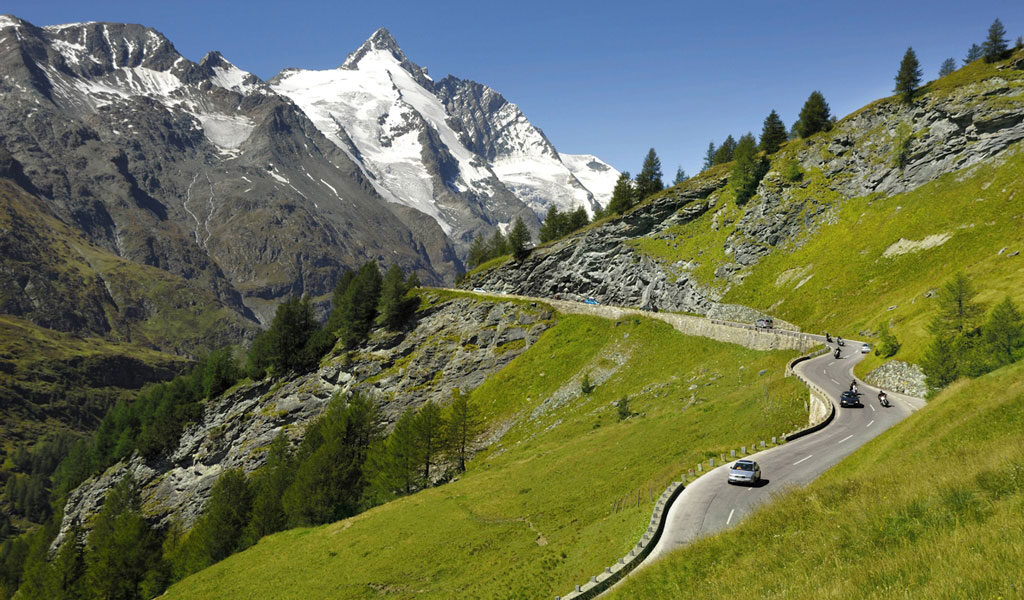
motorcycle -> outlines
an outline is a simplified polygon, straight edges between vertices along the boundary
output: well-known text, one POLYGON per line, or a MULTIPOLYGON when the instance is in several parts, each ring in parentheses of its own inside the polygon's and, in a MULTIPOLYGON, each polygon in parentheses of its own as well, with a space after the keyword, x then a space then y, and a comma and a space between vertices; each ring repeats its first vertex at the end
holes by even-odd
POLYGON ((829 333, 827 333, 826 331, 825 336, 826 343, 831 343, 833 340, 829 333))
POLYGON ((839 336, 837 336, 837 345, 839 346, 843 346, 845 345, 843 339, 839 336))
POLYGON ((852 381, 849 387, 849 390, 855 394, 859 393, 858 392, 856 381, 852 381))
POLYGON ((880 392, 878 398, 880 405, 884 407, 888 407, 891 406, 886 394, 884 392, 880 392))
POLYGON ((841 352, 839 348, 837 347, 835 350, 834 354, 834 358, 839 359, 841 355, 841 352))

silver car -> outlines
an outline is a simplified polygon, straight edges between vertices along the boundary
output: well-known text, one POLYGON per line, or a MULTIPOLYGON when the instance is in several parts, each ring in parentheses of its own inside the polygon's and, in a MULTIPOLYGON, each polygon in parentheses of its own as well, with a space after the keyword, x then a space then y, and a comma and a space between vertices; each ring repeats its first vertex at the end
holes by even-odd
POLYGON ((757 484, 761 478, 761 471, 757 462, 752 460, 742 459, 732 465, 729 470, 728 479, 728 484, 743 483, 753 485, 757 484))

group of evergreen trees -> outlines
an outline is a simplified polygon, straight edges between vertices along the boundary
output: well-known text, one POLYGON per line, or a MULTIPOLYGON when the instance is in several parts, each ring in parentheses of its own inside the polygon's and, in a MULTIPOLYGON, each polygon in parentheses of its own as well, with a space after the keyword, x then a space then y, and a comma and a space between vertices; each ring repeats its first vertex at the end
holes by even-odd
MULTIPOLYGON (((17 515, 43 525, 30 534, 4 540, 13 533, 9 518, 0 519, 0 540, 3 544, 0 566, 0 598, 9 597, 25 576, 34 578, 26 589, 29 597, 83 597, 58 593, 47 578, 46 549, 56 533, 61 504, 69 491, 90 476, 137 451, 146 459, 158 458, 175 448, 186 425, 201 419, 204 403, 236 384, 245 374, 253 378, 313 368, 324 354, 338 343, 349 350, 364 342, 375 324, 394 331, 404 327, 418 308, 419 298, 408 293, 420 283, 414 274, 408 277, 394 264, 382 278, 375 262, 370 261, 355 272, 345 272, 335 289, 332 313, 323 328, 316 320, 308 298, 291 298, 280 305, 268 330, 257 337, 243 362, 237 361, 233 349, 227 346, 200 358, 189 371, 165 383, 145 387, 133 402, 119 402, 108 410, 94 436, 84 439, 71 435, 59 435, 40 442, 31 449, 19 448, 12 455, 13 469, 4 485, 4 497, 17 515), (27 569, 31 556, 39 556, 40 565, 27 569)), ((129 571, 144 574, 152 580, 144 586, 140 580, 133 583, 136 595, 93 587, 84 597, 137 597, 143 589, 157 589, 173 572, 135 564, 129 571)), ((141 531, 135 524, 140 517, 132 501, 108 501, 104 509, 124 532, 141 531)), ((88 565, 75 558, 75 545, 66 545, 53 564, 65 559, 84 568, 88 565)), ((132 538, 150 556, 152 539, 132 538)), ((86 546, 85 553, 96 561, 101 554, 86 546)), ((136 556, 127 552, 115 551, 112 556, 136 556)), ((116 500, 129 493, 123 490, 113 496, 116 500)), ((85 586, 86 579, 78 578, 76 585, 85 586)))
POLYGON ((996 305, 984 320, 984 307, 974 299, 976 293, 972 283, 961 273, 944 285, 938 296, 938 313, 928 327, 934 336, 921 363, 930 392, 937 391, 962 376, 975 377, 1021 359, 1024 355, 1024 317, 1014 302, 1008 297, 996 305))
MULTIPOLYGON (((530 232, 521 217, 517 217, 507 236, 503 235, 500 229, 496 229, 489 239, 485 239, 483 235, 479 234, 474 238, 468 251, 467 262, 468 267, 472 269, 486 262, 503 256, 510 255, 517 261, 521 262, 528 256, 532 240, 530 232)), ((569 212, 566 216, 576 214, 569 212)), ((587 215, 584 210, 583 217, 587 215)))
MULTIPOLYGON (((622 172, 616 182, 610 201, 600 216, 615 214, 622 214, 648 197, 664 189, 660 159, 657 155, 654 148, 650 148, 642 164, 641 169, 634 181, 628 172, 622 172)), ((676 174, 677 184, 686 177, 680 168, 676 174)))
POLYGON ((293 451, 285 434, 280 434, 270 446, 265 464, 247 477, 240 469, 226 470, 218 479, 202 513, 188 532, 177 522, 162 530, 153 530, 142 515, 139 487, 129 475, 112 488, 86 537, 76 524, 69 539, 51 560, 47 551, 59 525, 59 513, 36 532, 4 545, 4 561, 0 565, 0 585, 8 598, 16 588, 24 599, 151 598, 181 579, 256 543, 262 537, 289 527, 317 525, 352 516, 375 505, 427 486, 438 476, 438 465, 445 460, 459 471, 464 470, 470 447, 480 430, 479 412, 467 395, 456 389, 447 412, 432 402, 402 415, 391 434, 383 437, 377 406, 359 393, 346 400, 336 395, 323 415, 308 427, 302 440, 293 451))
POLYGON ((552 205, 548 210, 539 232, 539 242, 544 243, 561 238, 587 225, 591 221, 584 207, 580 206, 571 212, 560 212, 556 206, 552 205))

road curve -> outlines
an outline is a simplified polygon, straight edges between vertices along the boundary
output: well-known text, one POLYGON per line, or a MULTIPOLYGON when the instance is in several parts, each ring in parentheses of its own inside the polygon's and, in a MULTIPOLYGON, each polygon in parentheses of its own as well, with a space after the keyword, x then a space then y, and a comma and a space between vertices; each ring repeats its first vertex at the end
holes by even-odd
MULTIPOLYGON (((669 508, 663 533, 653 550, 633 572, 653 563, 665 555, 700 538, 735 526, 772 495, 788 487, 805 485, 863 445, 923 406, 924 400, 887 391, 892 406, 883 408, 876 399, 879 389, 856 379, 863 407, 839 409, 839 396, 855 379, 853 368, 864 357, 860 352, 861 342, 848 340, 837 360, 831 352, 796 364, 794 369, 797 374, 826 392, 836 407, 836 415, 832 422, 822 429, 793 441, 747 456, 761 464, 763 482, 755 486, 734 486, 727 483, 728 467, 732 461, 713 469, 686 486, 669 508)), ((593 306, 572 302, 517 296, 521 299, 546 302, 568 312, 588 312, 614 318, 618 317, 617 311, 640 312, 619 307, 593 306)), ((631 575, 627 574, 611 588, 615 588, 631 575)))
POLYGON ((844 348, 845 354, 837 360, 831 353, 799 363, 794 369, 802 376, 827 392, 836 406, 836 416, 832 423, 823 429, 794 441, 751 455, 761 466, 764 481, 756 486, 734 486, 727 483, 728 464, 714 469, 687 486, 669 509, 664 533, 652 552, 639 568, 646 566, 664 555, 701 537, 713 534, 738 524, 759 505, 787 486, 801 486, 810 482, 858 448, 924 405, 923 400, 891 393, 892 407, 881 407, 877 400, 878 389, 857 380, 863 408, 838 408, 838 398, 854 378, 853 368, 863 357, 858 351, 861 343, 852 341, 844 348))

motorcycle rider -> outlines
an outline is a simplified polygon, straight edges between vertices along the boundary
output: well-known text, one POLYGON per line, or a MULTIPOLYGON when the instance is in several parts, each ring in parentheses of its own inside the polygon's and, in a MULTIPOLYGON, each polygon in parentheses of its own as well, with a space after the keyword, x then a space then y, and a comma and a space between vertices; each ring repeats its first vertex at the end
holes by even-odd
POLYGON ((835 351, 834 352, 834 358, 839 359, 841 355, 841 352, 839 347, 836 347, 835 351))
POLYGON ((888 406, 888 402, 886 393, 884 391, 880 390, 878 395, 878 399, 879 403, 883 406, 888 406))
POLYGON ((856 380, 852 380, 848 389, 852 392, 856 394, 857 392, 857 387, 856 380))

